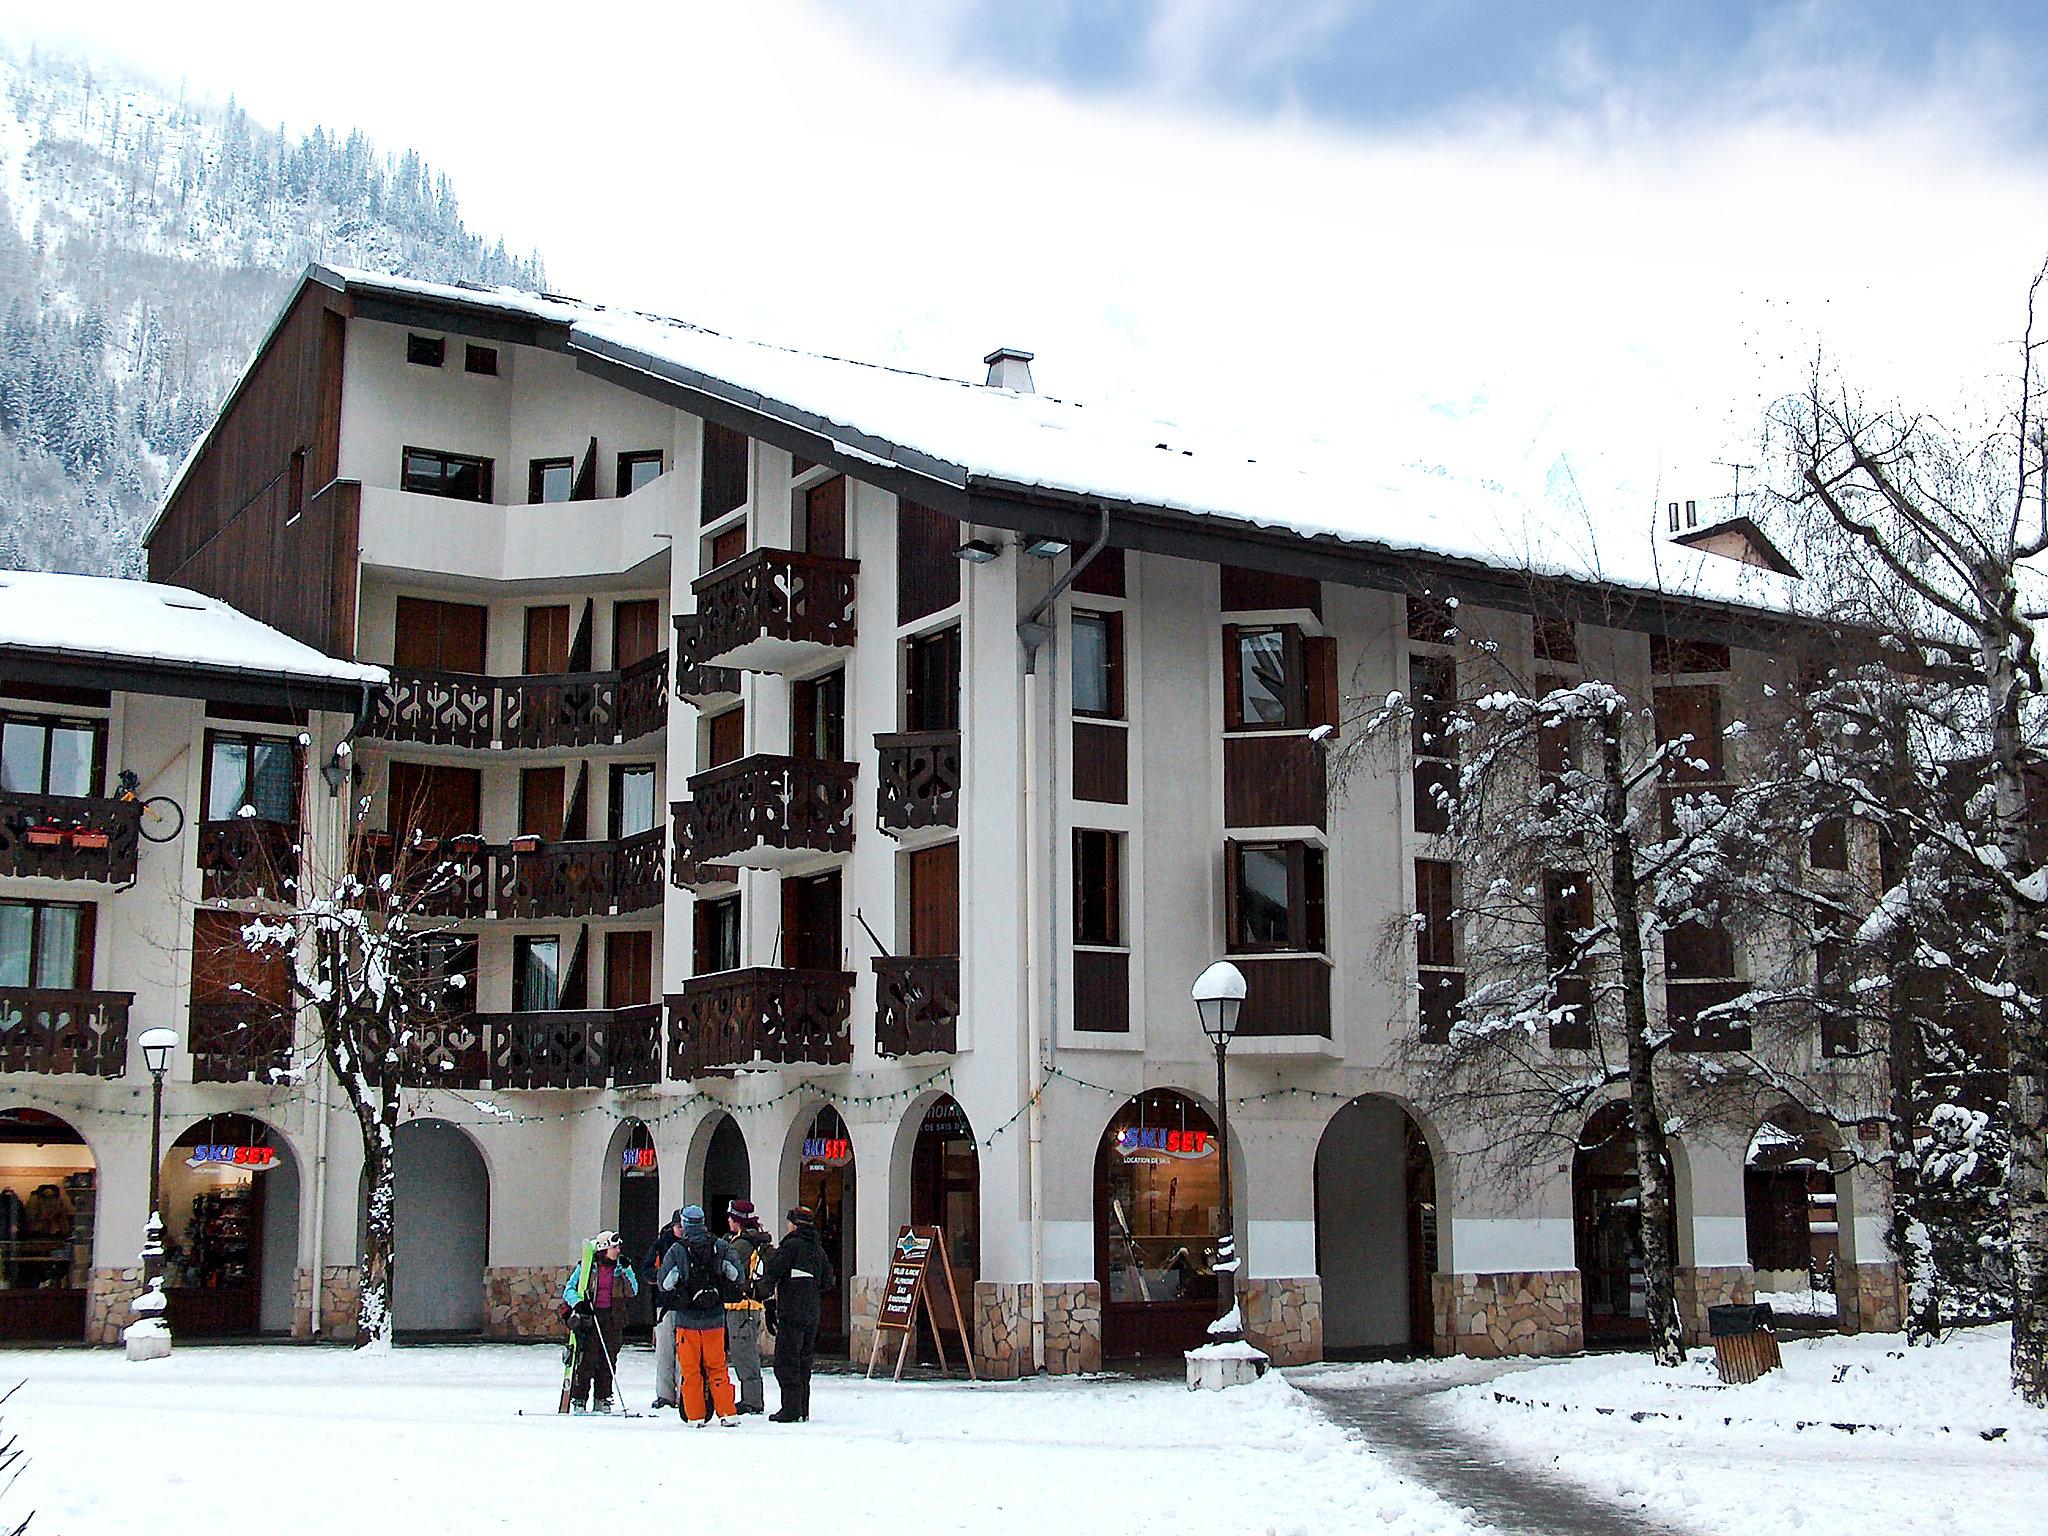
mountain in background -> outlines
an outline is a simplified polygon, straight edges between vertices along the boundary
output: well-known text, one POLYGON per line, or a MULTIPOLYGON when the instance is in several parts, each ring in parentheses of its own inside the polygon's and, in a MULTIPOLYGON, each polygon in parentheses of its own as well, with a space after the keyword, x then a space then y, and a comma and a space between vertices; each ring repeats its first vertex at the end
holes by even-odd
POLYGON ((317 260, 440 280, 544 286, 539 257, 517 257, 465 227, 450 183, 412 151, 382 155, 357 131, 294 136, 254 124, 238 106, 194 102, 66 55, 0 46, 0 503, 0 567, 140 575, 142 531, 179 463, 210 421, 306 263, 317 260))

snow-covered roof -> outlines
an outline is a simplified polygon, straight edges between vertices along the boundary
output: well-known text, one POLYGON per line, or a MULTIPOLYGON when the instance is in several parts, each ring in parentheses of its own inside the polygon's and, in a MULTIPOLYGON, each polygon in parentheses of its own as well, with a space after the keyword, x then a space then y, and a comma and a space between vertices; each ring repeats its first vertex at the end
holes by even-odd
POLYGON ((1512 572, 1573 579, 1775 612, 1796 608, 1796 584, 1782 574, 1660 539, 1649 510, 1626 533, 1589 515, 1568 482, 1536 498, 1446 468, 1376 461, 1364 444, 1240 442, 1226 429, 1198 428, 1144 414, 728 336, 681 320, 515 289, 433 283, 356 270, 315 266, 308 278, 335 288, 537 323, 561 332, 568 349, 700 391, 826 439, 848 461, 889 464, 962 491, 1014 495, 1038 492, 1163 511, 1200 522, 1331 539, 1389 554, 1435 556, 1512 572))
POLYGON ((380 685, 389 679, 384 668, 332 658, 214 598, 175 586, 116 578, 0 570, 0 653, 28 652, 87 665, 117 665, 323 685, 380 685))

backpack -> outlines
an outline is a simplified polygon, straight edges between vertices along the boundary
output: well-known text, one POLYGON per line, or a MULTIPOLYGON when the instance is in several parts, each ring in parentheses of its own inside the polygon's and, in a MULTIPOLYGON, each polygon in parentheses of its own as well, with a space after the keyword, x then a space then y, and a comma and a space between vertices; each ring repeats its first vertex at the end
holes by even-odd
POLYGON ((708 1236, 701 1241, 687 1240, 685 1244, 686 1272, 681 1289, 684 1307, 689 1310, 711 1310, 742 1298, 739 1270, 728 1245, 708 1236))

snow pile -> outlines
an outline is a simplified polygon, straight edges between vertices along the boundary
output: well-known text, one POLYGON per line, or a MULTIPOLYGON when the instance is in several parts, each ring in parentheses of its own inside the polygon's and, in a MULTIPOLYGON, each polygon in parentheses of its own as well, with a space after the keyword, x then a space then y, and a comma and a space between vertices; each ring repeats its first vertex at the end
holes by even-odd
POLYGON ((1519 1460, 1560 1471, 1598 1494, 1702 1531, 1740 1533, 1857 1530, 1879 1512, 1888 1536, 1958 1536, 1967 1532, 2007 1533, 2038 1528, 2048 1477, 2048 1414, 2025 1405, 2008 1387, 2009 1330, 2001 1327, 1962 1331, 1937 1347, 1906 1350, 1897 1334, 1783 1342, 1785 1368, 1747 1386, 1721 1387, 1708 1350, 1695 1351, 1681 1370, 1662 1370, 1638 1354, 1585 1357, 1516 1371, 1446 1394, 1451 1422, 1519 1460))
MULTIPOLYGON (((1276 1375, 1225 1394, 1189 1394, 1180 1380, 1101 1379, 973 1385, 820 1377, 808 1426, 783 1426, 748 1417, 736 1429, 688 1429, 672 1413, 638 1418, 558 1417, 559 1352, 515 1346, 401 1349, 372 1359, 335 1350, 243 1346, 183 1349, 143 1370, 106 1351, 43 1351, 9 1357, 31 1462, 0 1513, 67 1535, 274 1528, 282 1521, 297 1536, 357 1536, 364 1531, 432 1531, 438 1534, 637 1530, 666 1516, 702 1520, 736 1499, 764 1529, 819 1526, 842 1536, 878 1536, 910 1527, 993 1536, 1120 1536, 1134 1529, 1305 1536, 1370 1530, 1390 1536, 1472 1536, 1476 1528, 1447 1503, 1390 1470, 1276 1375), (182 1446, 109 1473, 108 1445, 182 1446)), ((627 1403, 642 1408, 652 1396, 652 1354, 636 1347, 621 1357, 627 1403)))

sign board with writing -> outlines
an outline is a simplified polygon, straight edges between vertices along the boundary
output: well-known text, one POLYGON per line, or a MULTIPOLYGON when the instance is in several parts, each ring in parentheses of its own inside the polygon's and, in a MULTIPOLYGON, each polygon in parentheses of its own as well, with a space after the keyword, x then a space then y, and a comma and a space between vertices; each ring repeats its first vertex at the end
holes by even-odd
POLYGON ((194 1148, 186 1163, 194 1169, 223 1167, 251 1171, 265 1171, 277 1165, 277 1149, 261 1146, 241 1146, 222 1144, 201 1144, 194 1148))
POLYGON ((942 1370, 948 1370, 939 1311, 932 1295, 934 1270, 942 1279, 950 1303, 951 1325, 960 1343, 971 1379, 978 1379, 956 1281, 949 1260, 942 1230, 936 1226, 902 1227, 893 1249, 878 1315, 867 1375, 873 1376, 885 1333, 897 1333, 899 1341, 894 1377, 899 1380, 915 1333, 916 1317, 920 1301, 936 1345, 942 1370))

